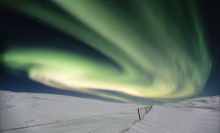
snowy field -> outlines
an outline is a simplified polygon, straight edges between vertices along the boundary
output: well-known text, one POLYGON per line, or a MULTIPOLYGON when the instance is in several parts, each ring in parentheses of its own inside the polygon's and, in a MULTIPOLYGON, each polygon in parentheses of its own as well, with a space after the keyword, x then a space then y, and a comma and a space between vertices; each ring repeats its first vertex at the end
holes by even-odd
POLYGON ((135 124, 131 127, 129 128, 128 133, 220 133, 220 96, 216 96, 214 97, 206 97, 194 99, 183 101, 179 103, 172 103, 166 104, 162 106, 153 106, 153 109, 146 115, 145 116, 143 120, 135 124))
POLYGON ((144 105, 113 103, 89 99, 66 96, 45 94, 23 93, 16 93, 12 92, 0 91, 0 96, 1 100, 0 105, 0 128, 1 132, 10 133, 82 133, 97 132, 104 133, 113 132, 115 133, 120 132, 128 128, 134 121, 138 120, 137 107, 144 107, 144 105))
MULTIPOLYGON (((145 107, 148 105, 141 105, 117 103, 113 103, 89 99, 66 96, 45 94, 23 93, 17 93, 4 91, 0 91, 0 132, 5 133, 93 133, 149 133, 219 133, 220 131, 219 127, 220 123, 220 96, 194 99, 189 100, 178 103, 173 103, 165 104, 162 106, 154 105, 152 109, 139 121, 138 120, 137 108, 145 107)), ((142 116, 145 111, 140 109, 142 116)))

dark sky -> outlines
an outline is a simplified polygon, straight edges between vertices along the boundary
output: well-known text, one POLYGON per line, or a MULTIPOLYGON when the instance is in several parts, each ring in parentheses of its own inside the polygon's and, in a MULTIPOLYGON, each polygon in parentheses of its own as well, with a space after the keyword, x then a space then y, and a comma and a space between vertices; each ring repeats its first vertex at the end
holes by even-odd
POLYGON ((202 95, 219 95, 220 93, 220 44, 219 46, 220 38, 219 39, 220 31, 220 25, 219 27, 220 19, 220 11, 218 7, 219 4, 218 4, 217 0, 213 0, 207 1, 208 0, 203 0, 200 2, 200 6, 201 14, 205 31, 207 36, 209 52, 211 56, 213 64, 210 76, 204 88, 206 89, 202 92, 202 95))
MULTIPOLYGON (((69 51, 85 55, 87 57, 101 61, 105 60, 106 62, 110 62, 116 68, 121 71, 120 65, 119 65, 112 60, 106 57, 103 53, 96 50, 96 49, 82 41, 81 40, 67 34, 50 25, 44 23, 39 19, 35 17, 31 17, 26 15, 25 14, 3 6, 0 6, 0 10, 1 22, 0 21, 1 31, 1 45, 2 53, 15 46, 20 45, 26 48, 33 47, 29 44, 35 45, 35 47, 44 47, 48 48, 61 49, 65 51, 69 51), (61 45, 64 41, 66 45, 61 45), (76 45, 72 45, 73 42, 76 45)), ((220 46, 219 44, 220 40, 219 35, 220 37, 220 17, 220 12, 218 7, 217 0, 199 0, 199 15, 201 18, 203 27, 206 37, 208 50, 211 57, 212 67, 210 75, 204 87, 204 90, 195 96, 207 96, 220 95, 220 46)), ((76 96, 81 97, 98 99, 110 101, 118 101, 116 100, 110 99, 95 95, 72 91, 63 90, 48 86, 29 79, 26 72, 22 70, 15 70, 7 68, 2 62, 1 71, 1 75, 0 80, 1 90, 5 90, 19 92, 49 93, 56 94, 76 96)), ((119 94, 121 93, 114 94, 114 92, 106 91, 110 94, 113 94, 119 97, 123 94, 119 94)), ((43 1, 45 5, 49 4, 45 1, 43 1)), ((0 5, 4 5, 1 1, 0 5)), ((100 94, 102 93, 100 90, 100 94)))

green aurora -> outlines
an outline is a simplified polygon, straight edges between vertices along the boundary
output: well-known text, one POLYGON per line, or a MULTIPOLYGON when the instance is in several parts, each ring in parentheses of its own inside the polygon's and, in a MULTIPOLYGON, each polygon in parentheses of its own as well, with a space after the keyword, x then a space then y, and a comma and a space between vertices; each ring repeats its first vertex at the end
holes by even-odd
POLYGON ((98 60, 83 54, 65 51, 58 49, 53 49, 42 47, 33 47, 29 48, 21 47, 14 47, 5 52, 3 60, 6 65, 13 69, 26 71, 31 79, 46 85, 61 89, 72 90, 115 99, 123 101, 135 102, 137 98, 182 98, 192 96, 201 92, 210 72, 210 59, 207 51, 204 34, 202 28, 196 6, 195 0, 171 0, 167 1, 161 0, 129 0, 121 2, 114 0, 52 0, 50 5, 45 5, 43 0, 37 1, 32 0, 26 1, 18 0, 1 2, 5 6, 27 15, 36 17, 43 22, 56 28, 63 32, 80 40, 92 47, 101 53, 112 62, 105 60, 98 60))

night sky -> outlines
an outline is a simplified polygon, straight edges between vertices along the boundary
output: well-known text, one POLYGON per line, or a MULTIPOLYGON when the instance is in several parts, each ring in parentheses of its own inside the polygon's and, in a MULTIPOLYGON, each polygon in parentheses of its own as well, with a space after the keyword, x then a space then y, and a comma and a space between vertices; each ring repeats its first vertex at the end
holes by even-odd
POLYGON ((110 101, 122 102, 151 103, 158 100, 167 101, 172 101, 196 97, 220 95, 220 55, 219 20, 220 13, 217 7, 217 0, 194 0, 125 0, 53 0, 49 1, 45 0, 9 0, 0 2, 1 30, 1 47, 2 51, 1 68, 1 89, 10 91, 21 92, 46 93, 75 96, 110 101))

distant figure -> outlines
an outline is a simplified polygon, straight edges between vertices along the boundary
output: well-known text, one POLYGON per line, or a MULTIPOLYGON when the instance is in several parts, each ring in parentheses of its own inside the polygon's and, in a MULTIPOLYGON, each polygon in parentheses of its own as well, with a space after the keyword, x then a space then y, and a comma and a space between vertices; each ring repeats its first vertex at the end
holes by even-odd
POLYGON ((159 105, 162 106, 162 102, 160 101, 158 101, 159 105))

